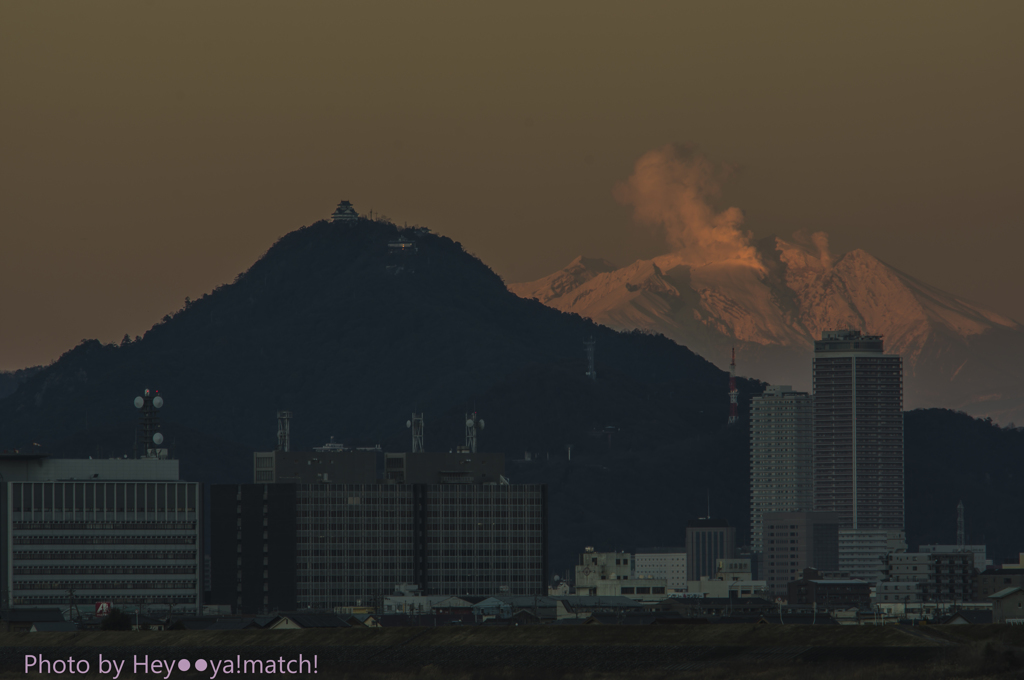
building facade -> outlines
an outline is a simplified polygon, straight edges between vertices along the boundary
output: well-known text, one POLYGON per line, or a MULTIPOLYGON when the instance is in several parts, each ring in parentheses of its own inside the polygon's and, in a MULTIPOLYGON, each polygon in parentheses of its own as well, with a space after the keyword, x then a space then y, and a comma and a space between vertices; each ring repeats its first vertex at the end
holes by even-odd
POLYGON ((97 602, 109 602, 115 607, 138 607, 144 612, 195 614, 202 612, 203 578, 202 485, 178 481, 178 461, 154 459, 50 459, 40 456, 3 457, 0 463, 0 552, 3 564, 2 600, 5 607, 57 606, 82 613, 91 612, 97 602))
POLYGON ((813 363, 813 419, 814 433, 813 478, 814 510, 839 513, 843 529, 865 529, 904 530, 903 402, 902 357, 884 354, 882 336, 867 336, 853 330, 825 331, 822 340, 816 341, 813 363))
POLYGON ((777 597, 787 595, 787 583, 801 577, 805 569, 810 568, 825 572, 839 572, 839 518, 837 513, 819 512, 773 512, 764 514, 765 529, 763 561, 765 581, 771 594, 777 597))
POLYGON ((717 563, 719 559, 736 557, 735 530, 726 520, 705 518, 689 521, 686 532, 686 557, 687 581, 699 581, 701 577, 714 578, 717 570, 717 563))
POLYGON ((639 579, 664 579, 669 592, 686 592, 686 553, 684 547, 656 547, 654 548, 639 548, 633 556, 633 575, 639 579))
POLYGON ((860 580, 848 579, 825 579, 820 571, 808 568, 802 571, 802 577, 787 584, 787 599, 789 605, 812 606, 826 609, 867 608, 871 605, 870 585, 860 580))
POLYGON ((886 559, 885 577, 878 582, 876 589, 876 599, 884 603, 888 601, 910 603, 917 601, 924 602, 940 602, 957 603, 977 601, 977 572, 974 567, 974 555, 968 552, 946 553, 917 553, 895 552, 889 554, 886 559))
POLYGON ((597 552, 590 546, 580 556, 575 575, 576 595, 604 597, 624 596, 634 600, 649 601, 664 599, 667 594, 667 583, 665 578, 634 578, 634 559, 632 554, 617 552, 597 552))
POLYGON ((763 514, 770 512, 807 512, 813 510, 813 480, 812 469, 813 447, 813 404, 811 396, 804 392, 794 392, 790 386, 769 386, 762 395, 751 399, 751 552, 763 554, 763 514))
POLYGON ((886 578, 887 556, 895 553, 906 554, 907 546, 904 533, 899 531, 880 529, 839 529, 839 571, 848 575, 852 578, 863 580, 870 583, 875 583, 886 578))
POLYGON ((1024 570, 1014 569, 990 568, 979 573, 976 579, 977 583, 976 590, 977 597, 983 601, 991 595, 1007 588, 1014 587, 1024 588, 1024 570))
POLYGON ((370 605, 393 592, 397 584, 414 584, 423 595, 542 595, 547 566, 546 489, 543 485, 471 484, 317 484, 218 485, 212 488, 213 598, 218 604, 230 604, 246 614, 269 609, 332 609, 339 606, 370 605))

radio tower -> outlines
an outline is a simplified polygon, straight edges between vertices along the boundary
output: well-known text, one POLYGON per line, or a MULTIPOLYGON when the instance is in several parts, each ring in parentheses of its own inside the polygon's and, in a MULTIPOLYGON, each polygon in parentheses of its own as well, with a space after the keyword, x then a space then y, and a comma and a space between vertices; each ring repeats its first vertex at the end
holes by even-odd
POLYGON ((730 411, 728 421, 730 426, 738 422, 738 391, 736 386, 735 369, 735 348, 732 348, 732 358, 730 366, 729 391, 730 411))

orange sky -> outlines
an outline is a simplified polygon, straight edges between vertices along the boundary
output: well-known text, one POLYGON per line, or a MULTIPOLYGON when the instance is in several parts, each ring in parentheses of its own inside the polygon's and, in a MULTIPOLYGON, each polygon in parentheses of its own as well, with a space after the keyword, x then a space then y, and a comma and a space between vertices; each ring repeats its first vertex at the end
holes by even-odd
POLYGON ((829 231, 835 253, 859 247, 928 282, 1024 321, 1022 282, 1024 154, 1024 2, 586 3, 373 2, 5 2, 0 9, 0 371, 49 362, 86 337, 111 342, 143 332, 168 312, 234 278, 284 233, 328 215, 339 199, 450 235, 511 281, 538 279, 583 253, 622 264, 666 250, 653 232, 632 225, 629 208, 614 201, 613 186, 627 178, 640 155, 671 142, 694 143, 714 160, 741 166, 722 199, 745 210, 744 228, 758 235, 829 231))

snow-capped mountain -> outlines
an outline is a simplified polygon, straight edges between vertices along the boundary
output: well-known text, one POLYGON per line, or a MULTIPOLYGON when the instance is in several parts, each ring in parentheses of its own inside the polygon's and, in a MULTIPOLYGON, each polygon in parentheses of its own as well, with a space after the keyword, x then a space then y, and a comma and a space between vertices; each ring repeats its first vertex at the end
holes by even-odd
POLYGON ((1003 424, 1024 421, 1024 328, 1017 322, 920 281, 888 265, 862 250, 854 250, 833 261, 826 249, 770 237, 755 243, 761 266, 751 266, 750 261, 723 261, 695 267, 676 254, 668 254, 620 268, 605 260, 579 257, 560 271, 537 281, 510 285, 514 293, 621 330, 645 329, 666 335, 726 369, 731 347, 736 346, 739 373, 774 383, 791 384, 799 389, 810 390, 813 343, 825 329, 851 328, 884 336, 886 351, 904 356, 906 409, 935 406, 958 409, 978 416, 989 416, 1003 424))

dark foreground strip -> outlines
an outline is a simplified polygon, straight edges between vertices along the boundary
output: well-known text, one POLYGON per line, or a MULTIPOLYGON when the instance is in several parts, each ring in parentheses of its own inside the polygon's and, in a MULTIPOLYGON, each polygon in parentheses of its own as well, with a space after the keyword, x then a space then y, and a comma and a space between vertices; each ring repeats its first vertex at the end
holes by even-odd
POLYGON ((71 675, 70 671, 56 672, 52 664, 58 660, 88 661, 91 674, 98 672, 100 659, 124 664, 120 677, 214 677, 214 665, 220 668, 218 675, 293 675, 299 659, 315 661, 315 672, 309 675, 329 676, 340 671, 405 671, 431 666, 441 669, 514 668, 518 670, 619 672, 624 671, 684 671, 725 664, 770 665, 799 662, 818 663, 924 663, 941 660, 950 652, 946 647, 788 647, 592 645, 459 645, 441 646, 407 644, 383 647, 376 645, 342 646, 124 646, 86 647, 80 646, 0 647, 0 672, 26 673, 26 656, 36 656, 36 663, 31 664, 26 675, 71 675), (50 672, 39 672, 39 656, 50 663, 50 672), (188 660, 189 672, 180 671, 178 661, 188 660), (196 671, 196 661, 204 660, 206 671, 196 671), (148 663, 145 675, 140 669, 143 662, 148 663), (163 666, 153 669, 152 662, 159 661, 163 666), (259 660, 261 664, 243 663, 259 660))

